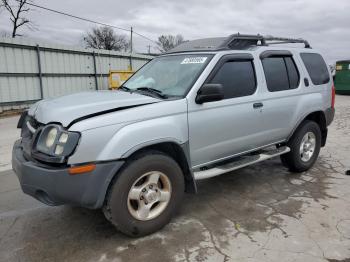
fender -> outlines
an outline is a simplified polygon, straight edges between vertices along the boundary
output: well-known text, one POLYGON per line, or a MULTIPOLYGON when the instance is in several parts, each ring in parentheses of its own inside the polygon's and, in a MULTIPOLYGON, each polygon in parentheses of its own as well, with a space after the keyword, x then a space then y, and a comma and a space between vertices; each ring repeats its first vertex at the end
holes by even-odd
POLYGON ((322 94, 314 92, 306 94, 305 94, 299 99, 297 106, 294 111, 293 125, 291 127, 290 125, 290 130, 289 134, 286 138, 286 141, 288 141, 294 133, 295 131, 305 118, 309 115, 315 112, 319 111, 324 112, 325 108, 323 108, 319 105, 322 103, 323 99, 322 94))
MULTIPOLYGON (((175 115, 133 123, 127 125, 118 130, 101 152, 97 158, 100 162, 109 159, 126 159, 134 153, 144 148, 167 144, 175 144, 181 150, 182 156, 177 159, 184 172, 186 188, 186 192, 193 193, 197 192, 196 184, 192 173, 188 142, 188 136, 187 113, 175 115)), ((169 152, 172 157, 173 155, 169 152)))
POLYGON ((146 146, 162 142, 173 142, 180 145, 186 143, 188 140, 188 132, 187 117, 186 113, 167 116, 159 118, 142 121, 125 125, 116 132, 104 147, 97 157, 97 161, 104 161, 114 159, 122 159, 127 157, 138 150, 146 146))
POLYGON ((155 103, 131 108, 127 110, 123 110, 101 115, 83 120, 74 124, 69 130, 81 133, 81 138, 75 152, 68 160, 68 164, 77 164, 90 162, 115 160, 124 158, 142 146, 149 145, 158 141, 170 141, 178 144, 182 144, 188 141, 187 102, 185 99, 155 103))
POLYGON ((313 113, 318 112, 323 112, 324 115, 324 113, 323 109, 319 108, 317 111, 317 109, 309 111, 309 112, 304 114, 300 117, 291 131, 289 135, 286 140, 287 141, 291 138, 296 130, 305 119, 307 116, 313 113))

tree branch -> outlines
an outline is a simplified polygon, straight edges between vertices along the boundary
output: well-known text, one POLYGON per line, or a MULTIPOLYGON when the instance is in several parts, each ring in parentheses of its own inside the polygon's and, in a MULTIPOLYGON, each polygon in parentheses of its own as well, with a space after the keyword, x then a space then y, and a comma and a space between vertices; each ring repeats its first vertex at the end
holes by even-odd
POLYGON ((31 9, 25 5, 31 0, 1 0, 0 0, 2 4, 10 15, 10 19, 13 25, 12 36, 13 38, 17 36, 21 36, 21 35, 17 33, 17 29, 25 25, 27 25, 27 26, 31 23, 30 20, 25 17, 22 16, 23 13, 28 13, 31 9), (15 1, 18 5, 11 5, 11 1, 15 1))
POLYGON ((10 5, 8 0, 2 0, 3 4, 3 5, 7 10, 10 14, 11 16, 15 18, 15 15, 12 9, 11 5, 10 5))
POLYGON ((22 19, 20 23, 17 24, 17 28, 25 24, 30 23, 30 21, 26 19, 22 19))

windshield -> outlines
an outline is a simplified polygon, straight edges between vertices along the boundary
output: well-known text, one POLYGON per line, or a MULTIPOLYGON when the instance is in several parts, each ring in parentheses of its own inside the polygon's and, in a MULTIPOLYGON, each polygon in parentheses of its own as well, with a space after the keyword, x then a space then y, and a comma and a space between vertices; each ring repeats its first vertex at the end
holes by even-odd
POLYGON ((152 60, 133 75, 123 86, 131 91, 155 91, 167 97, 184 97, 201 73, 210 60, 213 55, 203 54, 195 54, 189 55, 174 55, 159 57, 152 60))

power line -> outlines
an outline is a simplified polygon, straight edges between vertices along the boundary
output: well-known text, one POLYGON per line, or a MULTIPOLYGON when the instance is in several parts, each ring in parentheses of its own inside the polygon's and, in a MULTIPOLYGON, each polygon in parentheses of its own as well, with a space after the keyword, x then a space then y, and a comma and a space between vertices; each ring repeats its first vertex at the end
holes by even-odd
POLYGON ((39 5, 27 2, 28 5, 32 6, 52 12, 63 15, 67 16, 80 20, 97 24, 114 28, 125 31, 129 31, 131 30, 127 29, 111 25, 95 21, 90 19, 79 17, 74 15, 59 11, 52 9, 46 7, 40 6, 39 5))
POLYGON ((137 32, 133 31, 135 34, 148 40, 156 44, 157 45, 159 44, 155 41, 137 32))
MULTIPOLYGON (((157 44, 157 42, 149 38, 144 35, 126 28, 119 27, 104 23, 93 20, 86 18, 81 17, 64 12, 56 10, 46 7, 32 3, 28 2, 26 4, 48 11, 63 15, 80 20, 96 24, 113 28, 124 31, 131 32, 131 31, 135 34, 143 38, 156 44, 157 44)), ((20 0, 15 0, 18 1, 20 0)))

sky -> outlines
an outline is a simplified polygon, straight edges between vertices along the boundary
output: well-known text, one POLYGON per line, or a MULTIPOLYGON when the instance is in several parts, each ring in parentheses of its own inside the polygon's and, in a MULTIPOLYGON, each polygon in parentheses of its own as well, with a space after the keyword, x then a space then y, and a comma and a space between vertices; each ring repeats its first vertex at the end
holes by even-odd
MULTIPOLYGON (((82 0, 32 0, 36 4, 119 27, 128 28, 132 26, 134 30, 156 41, 159 35, 166 34, 182 34, 186 40, 210 37, 225 36, 238 32, 243 33, 268 35, 307 39, 313 48, 321 51, 329 64, 342 59, 350 59, 350 0, 219 0, 178 0, 174 1, 158 0, 132 0, 126 1, 106 0, 102 1, 82 0)), ((82 35, 96 25, 35 8, 33 8, 27 16, 34 23, 35 31, 25 28, 19 29, 23 36, 42 40, 47 42, 71 45, 82 45, 82 35)), ((155 44, 134 34, 134 49, 139 52, 146 52, 149 45, 153 46, 150 51, 156 51, 155 44)), ((9 31, 11 27, 8 15, 3 9, 0 13, 0 31, 9 31)), ((128 32, 116 30, 117 34, 129 34, 128 32)))

